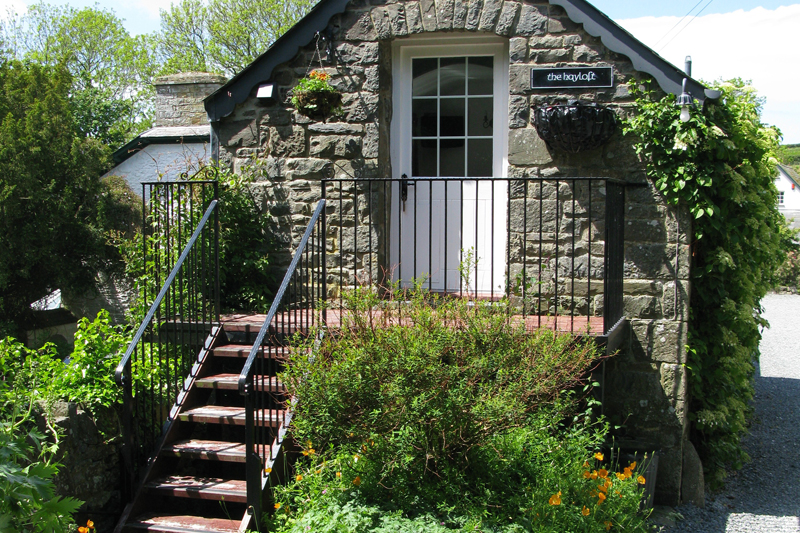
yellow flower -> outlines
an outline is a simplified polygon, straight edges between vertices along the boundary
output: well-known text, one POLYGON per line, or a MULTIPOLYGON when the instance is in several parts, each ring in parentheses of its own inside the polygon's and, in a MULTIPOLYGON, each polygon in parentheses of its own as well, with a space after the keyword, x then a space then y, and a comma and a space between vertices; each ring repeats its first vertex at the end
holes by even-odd
POLYGON ((549 504, 553 506, 556 506, 561 504, 561 491, 560 491, 556 494, 552 495, 549 499, 549 504))
POLYGON ((604 524, 606 531, 610 530, 610 529, 612 526, 612 522, 610 521, 604 521, 604 524))
POLYGON ((359 456, 357 455, 358 454, 354 455, 354 462, 357 462, 359 460, 359 456))
POLYGON ((304 456, 308 456, 309 454, 310 453, 306 450, 303 450, 302 453, 304 456))
POLYGON ((89 520, 87 520, 87 522, 86 526, 90 529, 94 529, 95 527, 93 521, 89 520))
POLYGON ((596 470, 590 474, 590 478, 593 479, 597 479, 598 475, 598 473, 596 470))
POLYGON ((357 486, 358 486, 361 484, 361 480, 360 476, 358 476, 354 479, 353 480, 353 484, 357 486))
POLYGON ((608 479, 605 480, 604 486, 608 489, 612 487, 613 483, 608 479))
POLYGON ((81 527, 78 528, 78 533, 89 533, 89 529, 86 527, 81 526, 81 527))
POLYGON ((626 479, 626 475, 622 473, 617 472, 615 474, 618 480, 622 480, 626 479))
POLYGON ((314 448, 310 448, 308 451, 310 455, 314 455, 315 454, 315 450, 314 448))
POLYGON ((637 463, 634 461, 629 465, 628 469, 629 467, 632 470, 636 468, 637 463))
POLYGON ((598 505, 599 505, 605 501, 606 497, 606 495, 602 492, 598 494, 598 505))
POLYGON ((315 472, 316 474, 320 474, 321 473, 321 469, 319 469, 315 470, 315 472))
POLYGON ((277 510, 281 508, 281 503, 279 502, 274 504, 274 508, 277 510))
POLYGON ((608 490, 606 486, 604 484, 598 486, 598 490, 603 493, 607 493, 608 490))
POLYGON ((341 474, 342 475, 340 471, 337 471, 336 473, 336 477, 339 478, 341 478, 341 474))
POLYGON ((603 461, 604 457, 604 455, 600 452, 598 452, 594 454, 594 458, 599 461, 603 461))
POLYGON ((584 516, 588 516, 590 513, 589 507, 583 506, 581 513, 584 516))
POLYGON ((608 471, 605 469, 601 469, 597 471, 597 473, 598 477, 606 479, 608 475, 608 471))
POLYGON ((590 472, 589 471, 585 471, 583 472, 583 476, 585 479, 589 479, 591 476, 590 472))
POLYGON ((583 465, 582 464, 583 468, 589 468, 590 465, 585 461, 583 465))
POLYGON ((296 476, 296 481, 298 482, 302 480, 303 478, 303 476, 299 474, 297 475, 296 476))
POLYGON ((272 468, 268 468, 270 467, 264 469, 264 472, 268 474, 272 472, 272 468))
POLYGON ((647 482, 646 481, 645 477, 640 475, 637 478, 638 483, 643 485, 647 482))
POLYGON ((312 441, 308 440, 306 444, 308 448, 311 448, 312 446, 312 441))
POLYGON ((628 478, 632 476, 632 472, 630 467, 626 467, 624 470, 623 474, 625 478, 628 478))

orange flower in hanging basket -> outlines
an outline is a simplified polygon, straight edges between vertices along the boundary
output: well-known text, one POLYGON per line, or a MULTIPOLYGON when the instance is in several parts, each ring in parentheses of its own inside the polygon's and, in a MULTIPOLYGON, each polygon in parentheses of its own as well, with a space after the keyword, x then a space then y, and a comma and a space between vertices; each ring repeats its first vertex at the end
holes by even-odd
POLYGON ((341 111, 342 94, 329 84, 329 75, 323 71, 314 70, 306 77, 302 79, 292 91, 291 104, 303 115, 316 120, 325 120, 341 111))

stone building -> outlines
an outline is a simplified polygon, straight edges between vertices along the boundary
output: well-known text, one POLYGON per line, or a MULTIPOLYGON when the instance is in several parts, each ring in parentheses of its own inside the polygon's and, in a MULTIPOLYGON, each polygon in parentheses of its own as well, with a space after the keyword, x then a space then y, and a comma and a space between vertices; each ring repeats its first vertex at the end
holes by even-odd
MULTIPOLYGON (((609 223, 620 225, 620 320, 604 326, 602 334, 614 337, 620 352, 607 363, 604 390, 605 414, 625 429, 620 441, 628 448, 660 452, 656 500, 669 505, 697 497, 696 482, 702 471, 689 437, 686 361, 691 223, 686 213, 669 206, 646 176, 629 139, 618 130, 605 144, 572 154, 544 141, 535 127, 535 113, 576 99, 591 107, 611 110, 618 119, 635 112, 627 82, 649 80, 659 90, 680 95, 686 74, 657 55, 584 0, 323 0, 257 60, 204 100, 212 128, 212 157, 240 172, 255 164, 259 171, 255 186, 289 248, 298 242, 318 200, 328 196, 327 289, 330 294, 407 262, 396 241, 403 212, 416 208, 418 199, 429 212, 410 246, 427 249, 425 262, 442 265, 441 291, 457 290, 446 279, 453 266, 448 250, 453 240, 462 261, 465 248, 483 249, 476 270, 490 272, 491 281, 474 280, 493 296, 497 287, 505 291, 521 278, 523 285, 534 279, 520 303, 532 315, 587 317, 608 316, 609 223), (343 96, 341 113, 324 121, 301 115, 290 102, 293 88, 312 69, 323 70, 343 96), (624 215, 614 222, 607 215, 612 184, 624 192, 624 215), (432 196, 445 178, 452 179, 458 195, 422 198, 426 186, 432 196), (475 209, 467 205, 468 178, 497 185, 474 185, 475 209), (461 209, 456 228, 436 216, 461 209), (354 192, 369 182, 366 202, 359 204, 354 192), (371 224, 378 205, 390 206, 381 214, 384 224, 371 224), (497 239, 484 237, 495 222, 500 229, 497 239), (482 219, 472 232, 463 221, 482 219)), ((688 76, 687 88, 699 103, 715 95, 688 76)))
POLYGON ((141 194, 141 182, 175 179, 185 172, 195 171, 210 160, 209 142, 210 128, 203 106, 203 99, 227 81, 225 77, 207 73, 182 73, 156 78, 154 85, 156 90, 154 127, 147 130, 113 152, 114 166, 105 176, 123 176, 136 194, 141 194))

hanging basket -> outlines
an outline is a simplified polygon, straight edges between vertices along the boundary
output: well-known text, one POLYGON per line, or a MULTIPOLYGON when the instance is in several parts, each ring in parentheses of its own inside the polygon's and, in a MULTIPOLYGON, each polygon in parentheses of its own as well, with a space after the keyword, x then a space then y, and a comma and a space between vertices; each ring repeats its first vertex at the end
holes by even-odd
POLYGON ((538 133, 550 148, 570 153, 576 153, 597 148, 608 142, 617 129, 617 118, 613 110, 601 105, 572 102, 565 105, 557 105, 536 107, 534 117, 534 124, 538 133))
POLYGON ((342 94, 337 91, 319 90, 321 91, 293 91, 292 101, 298 111, 302 114, 315 120, 325 120, 341 110, 342 94))

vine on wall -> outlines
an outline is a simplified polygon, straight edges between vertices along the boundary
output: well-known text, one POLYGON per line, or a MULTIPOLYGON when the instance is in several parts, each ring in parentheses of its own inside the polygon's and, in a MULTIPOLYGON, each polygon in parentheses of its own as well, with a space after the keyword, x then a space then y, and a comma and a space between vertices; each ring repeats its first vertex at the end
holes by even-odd
POLYGON ((626 122, 626 132, 636 134, 635 149, 645 163, 648 175, 672 205, 684 204, 693 216, 692 267, 688 360, 691 389, 690 419, 692 423, 692 438, 704 461, 707 477, 713 486, 722 482, 727 464, 737 468, 749 458, 740 445, 740 439, 746 430, 761 328, 766 322, 761 315, 760 301, 771 286, 774 273, 790 246, 790 234, 777 207, 777 193, 773 180, 776 174, 774 154, 781 136, 777 128, 765 126, 760 119, 762 101, 754 89, 739 79, 713 84, 723 94, 717 101, 707 100, 703 110, 693 110, 689 122, 681 123, 673 94, 665 97, 650 88, 649 83, 630 85, 637 100, 637 114, 626 122))

